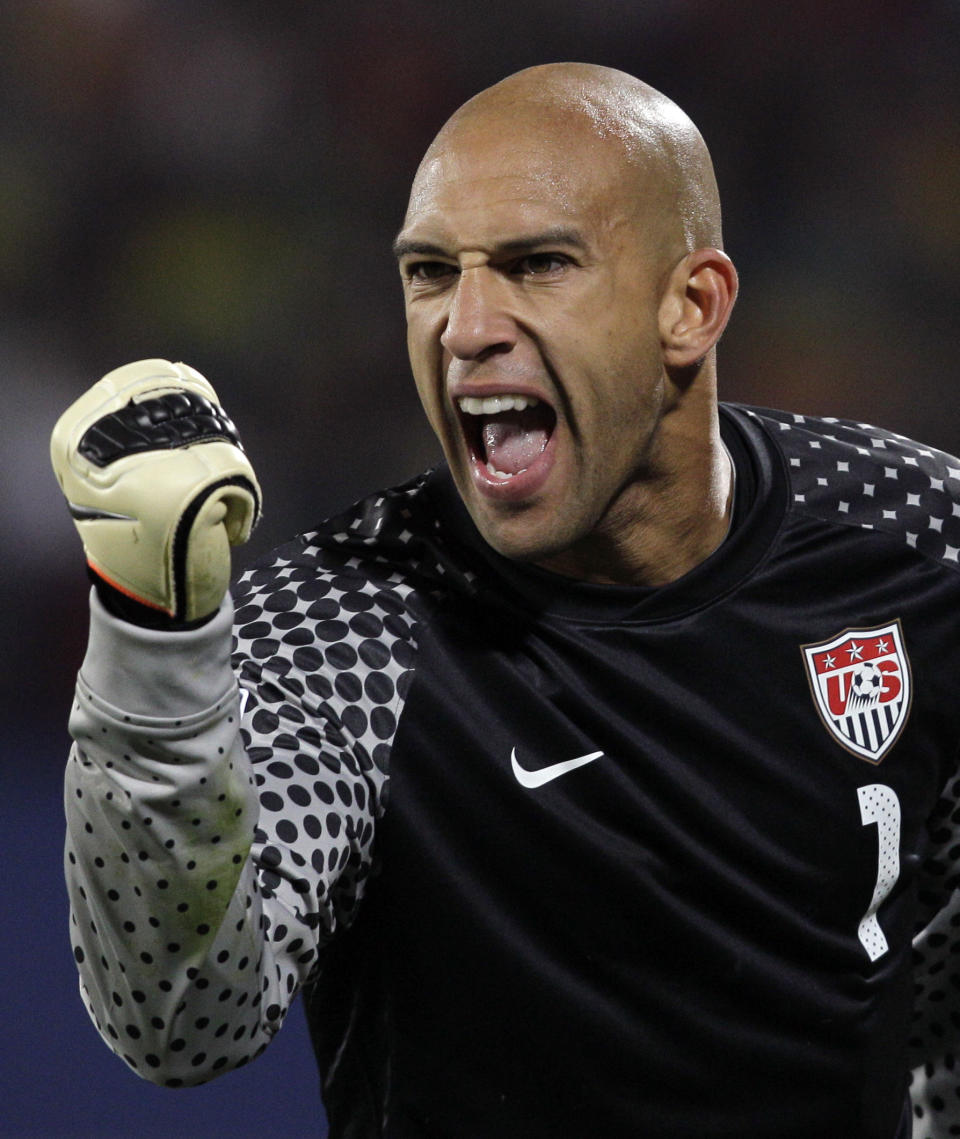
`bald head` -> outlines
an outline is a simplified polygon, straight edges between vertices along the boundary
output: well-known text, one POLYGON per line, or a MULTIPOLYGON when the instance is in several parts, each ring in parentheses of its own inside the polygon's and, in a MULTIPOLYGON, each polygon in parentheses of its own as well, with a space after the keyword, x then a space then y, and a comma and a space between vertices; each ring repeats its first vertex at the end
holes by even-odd
POLYGON ((722 248, 721 215, 717 188, 709 153, 695 125, 675 103, 648 85, 624 72, 591 64, 559 63, 534 67, 515 73, 467 101, 443 126, 424 157, 413 190, 435 160, 478 134, 501 139, 506 153, 518 138, 536 137, 565 149, 573 162, 583 153, 582 140, 590 138, 616 155, 646 223, 656 218, 676 254, 704 247, 722 248))
POLYGON ((724 529, 728 467, 718 438, 715 349, 736 296, 736 271, 722 250, 716 187, 707 150, 689 119, 667 98, 627 74, 589 65, 559 64, 522 71, 471 99, 444 125, 417 171, 406 216, 394 245, 404 289, 409 355, 419 394, 466 507, 484 538, 502 554, 590 580, 661 583, 679 576, 714 548, 724 529), (650 539, 661 518, 663 542, 650 539))

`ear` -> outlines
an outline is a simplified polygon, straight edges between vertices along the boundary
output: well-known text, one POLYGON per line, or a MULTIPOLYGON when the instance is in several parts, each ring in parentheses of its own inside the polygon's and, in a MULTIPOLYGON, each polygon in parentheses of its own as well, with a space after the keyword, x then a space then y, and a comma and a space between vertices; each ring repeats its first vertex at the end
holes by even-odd
POLYGON ((733 263, 723 251, 713 248, 703 248, 689 253, 679 262, 671 273, 661 300, 658 316, 658 322, 664 361, 669 368, 686 368, 699 362, 718 341, 728 321, 738 290, 738 277, 733 263))

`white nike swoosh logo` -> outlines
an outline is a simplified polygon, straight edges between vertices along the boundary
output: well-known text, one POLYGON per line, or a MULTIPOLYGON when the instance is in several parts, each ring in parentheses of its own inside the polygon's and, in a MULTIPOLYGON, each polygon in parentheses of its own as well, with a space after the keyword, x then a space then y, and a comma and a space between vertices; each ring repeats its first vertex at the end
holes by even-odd
POLYGON ((511 754, 511 763, 513 772, 518 782, 524 787, 530 789, 537 788, 563 775, 589 763, 604 755, 602 751, 595 752, 547 766, 535 771, 531 771, 524 768, 518 763, 515 747, 511 754))

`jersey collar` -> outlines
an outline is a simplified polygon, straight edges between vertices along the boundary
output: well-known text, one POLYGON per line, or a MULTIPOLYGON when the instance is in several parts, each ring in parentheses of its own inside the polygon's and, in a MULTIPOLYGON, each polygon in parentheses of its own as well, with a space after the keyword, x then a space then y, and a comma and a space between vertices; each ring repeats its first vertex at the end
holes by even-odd
POLYGON ((454 542, 470 547, 472 562, 479 562, 476 588, 488 603, 496 600, 516 609, 583 623, 600 624, 631 622, 644 623, 672 620, 714 604, 746 581, 768 552, 786 514, 788 481, 780 452, 758 422, 738 405, 720 404, 721 437, 735 464, 736 480, 731 530, 716 551, 682 578, 663 587, 649 588, 585 583, 504 558, 495 552, 480 536, 460 498, 446 466, 439 466, 428 481, 428 492, 436 501, 439 515, 454 542))

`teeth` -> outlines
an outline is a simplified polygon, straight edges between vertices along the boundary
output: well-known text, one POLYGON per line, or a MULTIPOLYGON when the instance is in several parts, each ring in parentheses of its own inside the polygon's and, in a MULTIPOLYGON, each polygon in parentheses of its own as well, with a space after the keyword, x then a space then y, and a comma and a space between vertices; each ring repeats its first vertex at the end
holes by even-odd
POLYGON ((525 468, 517 472, 508 473, 500 471, 495 468, 488 462, 485 464, 488 472, 493 476, 502 480, 507 480, 512 479, 515 475, 524 473, 527 468, 525 468))
POLYGON ((493 415, 505 411, 514 410, 521 411, 527 408, 536 406, 540 401, 535 397, 511 394, 506 395, 481 398, 468 396, 460 397, 457 402, 461 411, 470 415, 493 415))

